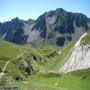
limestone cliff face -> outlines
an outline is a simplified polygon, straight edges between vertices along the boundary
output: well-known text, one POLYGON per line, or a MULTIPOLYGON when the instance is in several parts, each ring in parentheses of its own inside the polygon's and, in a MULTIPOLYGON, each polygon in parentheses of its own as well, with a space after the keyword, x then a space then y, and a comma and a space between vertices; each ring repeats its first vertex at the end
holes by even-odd
POLYGON ((66 73, 77 70, 90 68, 90 44, 84 45, 80 45, 80 42, 82 38, 86 35, 88 35, 86 33, 82 35, 82 36, 75 45, 75 47, 72 51, 72 53, 69 59, 65 64, 60 70, 61 73, 66 73))

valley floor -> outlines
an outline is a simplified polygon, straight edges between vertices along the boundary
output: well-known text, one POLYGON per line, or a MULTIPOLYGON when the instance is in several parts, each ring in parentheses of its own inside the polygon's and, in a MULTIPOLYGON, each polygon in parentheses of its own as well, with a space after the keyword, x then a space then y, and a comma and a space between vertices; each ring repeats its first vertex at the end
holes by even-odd
POLYGON ((25 81, 19 83, 18 85, 20 86, 20 90, 90 90, 90 84, 89 86, 90 78, 88 79, 83 79, 79 77, 75 76, 68 75, 57 77, 46 77, 33 75, 31 76, 25 81))
MULTIPOLYGON (((57 50, 52 47, 48 45, 48 46, 39 47, 35 48, 33 48, 29 46, 25 46, 19 47, 22 49, 15 48, 14 47, 12 51, 14 52, 13 58, 12 55, 11 51, 10 53, 11 53, 10 57, 12 58, 10 59, 3 62, 2 57, 1 59, 4 66, 4 72, 6 68, 6 73, 5 71, 6 76, 10 77, 11 79, 12 75, 11 77, 12 73, 14 75, 16 74, 15 78, 16 77, 21 74, 25 77, 21 80, 17 79, 19 80, 13 79, 15 80, 10 81, 10 83, 6 83, 6 86, 9 87, 19 87, 20 89, 21 90, 90 90, 90 69, 81 71, 74 72, 67 74, 60 74, 60 68, 63 67, 64 63, 68 60, 73 51, 74 44, 72 43, 70 43, 64 48, 60 51, 58 52, 58 56, 55 52, 54 54, 56 54, 52 57, 49 56, 53 54, 51 53, 56 51, 57 50), (21 57, 25 59, 26 61, 26 57, 30 52, 33 53, 34 57, 37 57, 34 59, 39 59, 40 57, 43 62, 42 62, 39 60, 34 60, 31 62, 29 63, 33 66, 34 72, 33 71, 32 75, 29 75, 24 76, 24 74, 20 73, 21 72, 19 68, 18 69, 19 60, 21 60, 22 59, 16 60, 14 59, 17 59, 21 57), (9 62, 13 60, 15 60, 16 61, 13 62, 9 62), (46 57, 44 56, 48 56, 48 58, 46 57), (9 64, 7 67, 8 62, 9 64), (45 62, 43 61, 44 59, 45 61, 45 62), (49 48, 46 48, 47 47, 49 48), (26 55, 25 54, 26 52, 26 55), (17 58, 14 58, 15 57, 17 58), (5 63, 6 62, 6 65, 5 63)), ((3 55, 1 51, 1 56, 5 56, 5 57, 8 56, 8 53, 6 53, 6 56, 4 52, 3 53, 3 55)), ((3 47, 2 50, 3 52, 4 50, 3 43, 0 45, 3 47)), ((9 51, 12 49, 10 46, 10 48, 7 46, 9 51)), ((1 65, 0 67, 2 67, 2 63, 1 65)), ((77 42, 77 44, 76 47, 78 44, 77 42)), ((11 46, 13 46, 12 44, 11 46)), ((1 74, 3 74, 2 72, 1 74)), ((79 43, 80 45, 80 42, 79 43)))

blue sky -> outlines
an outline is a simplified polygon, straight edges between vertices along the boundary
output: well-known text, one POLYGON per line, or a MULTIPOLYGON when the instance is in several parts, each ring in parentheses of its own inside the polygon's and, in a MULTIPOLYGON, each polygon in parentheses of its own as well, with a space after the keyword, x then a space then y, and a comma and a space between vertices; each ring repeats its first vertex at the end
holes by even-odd
POLYGON ((77 12, 83 13, 89 17, 90 17, 90 0, 0 0, 0 22, 2 22, 10 20, 13 18, 18 17, 21 19, 22 19, 26 20, 30 18, 35 19, 39 18, 37 17, 39 16, 43 13, 50 10, 55 10, 57 8, 62 8, 68 11, 77 12))

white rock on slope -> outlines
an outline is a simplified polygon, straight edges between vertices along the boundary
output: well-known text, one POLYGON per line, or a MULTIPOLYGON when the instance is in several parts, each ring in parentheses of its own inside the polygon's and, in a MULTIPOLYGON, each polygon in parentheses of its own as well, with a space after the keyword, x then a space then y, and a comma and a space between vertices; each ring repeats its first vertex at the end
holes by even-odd
POLYGON ((88 34, 86 33, 85 32, 77 42, 75 45, 75 47, 69 59, 65 64, 59 71, 61 73, 66 73, 77 70, 90 68, 90 44, 85 45, 81 46, 80 43, 81 39, 88 34))

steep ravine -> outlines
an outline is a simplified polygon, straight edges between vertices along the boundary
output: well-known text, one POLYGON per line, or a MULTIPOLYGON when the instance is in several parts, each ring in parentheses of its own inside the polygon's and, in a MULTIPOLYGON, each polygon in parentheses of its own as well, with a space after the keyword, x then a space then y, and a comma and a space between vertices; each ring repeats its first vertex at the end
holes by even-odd
POLYGON ((62 73, 66 73, 77 70, 85 69, 90 68, 90 44, 82 45, 80 43, 81 39, 88 34, 86 33, 85 32, 77 42, 75 45, 75 46, 69 59, 64 65, 62 68, 60 68, 59 72, 62 73))

